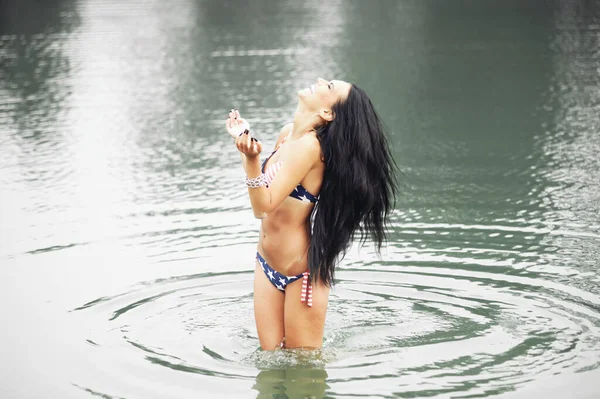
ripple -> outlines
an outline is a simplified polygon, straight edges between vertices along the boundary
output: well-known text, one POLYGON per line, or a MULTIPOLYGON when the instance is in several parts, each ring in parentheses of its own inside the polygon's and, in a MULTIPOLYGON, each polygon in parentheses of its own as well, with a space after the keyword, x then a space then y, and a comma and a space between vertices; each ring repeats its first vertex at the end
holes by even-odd
MULTIPOLYGON (((405 392, 467 393, 474 394, 491 391, 511 391, 533 380, 571 370, 595 369, 600 351, 600 298, 584 291, 552 282, 525 277, 455 269, 385 264, 364 264, 360 269, 344 268, 338 272, 342 277, 332 292, 323 349, 319 351, 284 350, 263 352, 259 350, 252 315, 252 273, 246 272, 203 273, 146 282, 118 295, 96 299, 74 309, 74 313, 82 314, 94 335, 86 337, 97 351, 118 347, 116 354, 122 361, 158 366, 182 373, 241 380, 253 380, 256 368, 267 372, 260 375, 260 380, 275 378, 279 370, 297 369, 322 375, 326 368, 328 387, 342 395, 353 381, 376 378, 390 381, 388 386, 403 386, 405 392)), ((358 392, 367 395, 373 391, 371 387, 358 392)))
POLYGON ((565 383, 571 391, 595 380, 589 372, 600 372, 599 184, 598 7, 591 4, 548 4, 528 13, 501 2, 471 7, 466 19, 462 7, 416 2, 374 7, 368 2, 279 2, 272 8, 216 2, 181 1, 177 7, 155 0, 133 4, 106 0, 31 7, 9 4, 0 31, 0 198, 0 259, 8 327, 0 340, 9 360, 22 396, 179 397, 248 397, 252 389, 265 397, 481 397, 565 383), (338 287, 332 292, 322 351, 259 351, 252 313, 252 277, 243 257, 254 252, 259 224, 252 216, 237 151, 223 130, 223 116, 232 105, 240 108, 268 149, 293 114, 297 91, 319 76, 363 83, 389 128, 395 156, 406 173, 390 233, 390 242, 380 260, 371 248, 352 249, 340 267, 338 287), (256 23, 237 24, 241 17, 256 23))

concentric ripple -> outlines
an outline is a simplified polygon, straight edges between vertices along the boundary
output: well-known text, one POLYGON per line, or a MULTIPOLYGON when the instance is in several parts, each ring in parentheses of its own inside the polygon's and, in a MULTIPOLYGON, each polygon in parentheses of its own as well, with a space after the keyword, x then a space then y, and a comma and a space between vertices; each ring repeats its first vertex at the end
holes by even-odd
POLYGON ((206 398, 398 398, 463 398, 501 396, 595 399, 600 368, 600 145, 600 74, 600 7, 598 2, 499 2, 379 1, 234 2, 141 0, 129 3, 115 0, 41 1, 8 0, 0 6, 0 282, 2 324, 0 348, 4 360, 0 397, 206 398), (239 107, 268 152, 297 107, 297 92, 318 78, 347 80, 367 90, 388 131, 393 155, 403 173, 387 244, 380 259, 368 248, 352 249, 337 272, 338 283, 331 296, 322 351, 260 351, 253 320, 251 261, 258 237, 259 222, 252 217, 238 152, 223 128, 223 119, 230 107, 239 107))
MULTIPOLYGON (((530 382, 566 372, 578 372, 598 367, 600 327, 599 298, 587 292, 549 281, 495 273, 459 270, 443 265, 436 267, 412 266, 378 262, 358 263, 349 259, 350 266, 339 270, 339 281, 332 293, 323 350, 260 352, 254 326, 252 304, 252 275, 249 271, 195 274, 147 282, 119 295, 95 299, 75 309, 73 313, 90 327, 87 340, 102 357, 109 351, 111 363, 134 368, 137 378, 152 381, 148 376, 157 366, 184 375, 182 386, 193 386, 197 379, 255 381, 254 388, 261 391, 289 385, 310 375, 312 393, 324 389, 341 396, 350 394, 390 396, 389 387, 396 387, 409 396, 409 392, 441 396, 452 393, 456 398, 511 391, 530 382), (386 388, 374 392, 372 386, 360 383, 371 379, 379 379, 386 388), (323 383, 314 385, 315 378, 323 383)), ((219 392, 233 394, 225 386, 219 392)))

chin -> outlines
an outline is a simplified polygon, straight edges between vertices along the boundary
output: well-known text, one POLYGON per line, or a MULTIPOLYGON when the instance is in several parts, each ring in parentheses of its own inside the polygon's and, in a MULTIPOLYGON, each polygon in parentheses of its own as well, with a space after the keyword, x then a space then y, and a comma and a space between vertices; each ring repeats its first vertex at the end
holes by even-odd
POLYGON ((297 95, 299 99, 300 100, 304 100, 311 95, 310 90, 311 89, 302 89, 298 91, 297 95))

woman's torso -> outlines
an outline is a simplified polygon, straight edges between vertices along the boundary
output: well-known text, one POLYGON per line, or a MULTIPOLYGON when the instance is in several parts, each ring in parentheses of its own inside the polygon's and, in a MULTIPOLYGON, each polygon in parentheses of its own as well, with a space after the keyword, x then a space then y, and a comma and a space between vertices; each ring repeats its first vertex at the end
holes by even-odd
MULTIPOLYGON (((258 246, 258 250, 270 266, 284 275, 297 275, 307 270, 307 258, 310 241, 310 228, 309 219, 315 204, 287 196, 278 207, 262 220, 258 246)), ((324 166, 323 162, 317 162, 300 183, 309 192, 317 196, 320 190, 323 178, 324 166)), ((288 137, 268 160, 265 166, 265 170, 279 162, 285 162, 286 158, 294 148, 294 142, 288 137)), ((309 134, 297 140, 312 139, 317 140, 314 132, 309 134)))

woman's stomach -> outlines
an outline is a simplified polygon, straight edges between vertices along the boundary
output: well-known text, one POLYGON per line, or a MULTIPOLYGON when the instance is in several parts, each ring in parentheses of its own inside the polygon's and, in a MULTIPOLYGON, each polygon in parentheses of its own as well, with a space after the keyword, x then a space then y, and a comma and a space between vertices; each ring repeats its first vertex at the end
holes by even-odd
POLYGON ((296 275, 302 273, 308 269, 307 255, 310 242, 310 236, 306 222, 299 224, 285 224, 265 218, 261 225, 260 236, 258 246, 258 250, 272 268, 285 275, 296 275))

